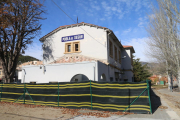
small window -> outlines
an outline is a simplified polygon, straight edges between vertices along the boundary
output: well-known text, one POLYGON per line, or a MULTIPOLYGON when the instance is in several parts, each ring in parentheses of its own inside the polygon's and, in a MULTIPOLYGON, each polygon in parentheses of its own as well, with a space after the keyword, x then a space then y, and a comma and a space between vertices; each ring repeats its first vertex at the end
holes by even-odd
POLYGON ((109 41, 109 53, 110 57, 114 58, 113 57, 113 46, 111 41, 109 41))
POLYGON ((71 52, 71 45, 68 45, 68 52, 71 52))
POLYGON ((74 50, 73 51, 75 52, 79 52, 80 50, 80 42, 73 42, 74 50))
POLYGON ((75 44, 75 51, 79 51, 78 48, 78 44, 75 44))
POLYGON ((71 51, 71 43, 66 43, 65 46, 65 53, 70 53, 71 51))
POLYGON ((117 47, 114 46, 115 50, 115 59, 117 62, 117 47))
POLYGON ((124 79, 124 81, 128 81, 128 79, 124 79))

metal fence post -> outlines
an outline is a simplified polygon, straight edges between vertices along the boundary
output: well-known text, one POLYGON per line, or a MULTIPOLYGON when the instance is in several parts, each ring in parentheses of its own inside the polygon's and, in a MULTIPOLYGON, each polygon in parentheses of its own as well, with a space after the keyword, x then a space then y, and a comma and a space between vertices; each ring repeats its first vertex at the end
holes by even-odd
POLYGON ((58 83, 58 108, 59 106, 59 81, 58 83))
POLYGON ((147 84, 148 93, 149 99, 149 101, 150 111, 152 115, 152 109, 150 97, 150 88, 148 80, 146 80, 147 84))
POLYGON ((91 111, 92 109, 92 94, 91 83, 91 79, 90 81, 90 88, 91 100, 91 111))
POLYGON ((24 93, 23 97, 24 99, 24 103, 22 104, 25 104, 25 95, 26 91, 25 82, 24 84, 24 93))

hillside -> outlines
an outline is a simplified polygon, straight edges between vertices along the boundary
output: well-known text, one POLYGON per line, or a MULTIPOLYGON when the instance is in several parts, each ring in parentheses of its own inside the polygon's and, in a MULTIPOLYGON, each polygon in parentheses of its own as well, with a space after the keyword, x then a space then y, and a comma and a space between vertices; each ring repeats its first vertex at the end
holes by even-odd
POLYGON ((19 60, 17 60, 22 62, 20 63, 24 63, 30 61, 38 61, 40 60, 31 56, 26 56, 20 55, 19 58, 19 60))

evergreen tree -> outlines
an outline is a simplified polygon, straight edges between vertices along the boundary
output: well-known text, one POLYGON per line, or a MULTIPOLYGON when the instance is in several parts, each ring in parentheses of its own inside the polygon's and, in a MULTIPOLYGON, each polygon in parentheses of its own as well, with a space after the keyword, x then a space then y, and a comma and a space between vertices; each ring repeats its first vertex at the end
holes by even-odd
POLYGON ((143 81, 149 78, 151 75, 148 70, 148 68, 147 64, 143 65, 141 63, 139 58, 135 59, 133 55, 133 69, 134 77, 134 81, 137 82, 143 81))

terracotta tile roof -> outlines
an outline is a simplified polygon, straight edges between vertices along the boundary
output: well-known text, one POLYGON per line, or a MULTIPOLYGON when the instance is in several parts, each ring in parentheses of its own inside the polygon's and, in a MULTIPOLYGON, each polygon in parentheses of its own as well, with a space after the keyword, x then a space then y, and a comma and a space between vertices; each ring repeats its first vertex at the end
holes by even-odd
POLYGON ((135 52, 135 51, 133 47, 134 46, 127 45, 123 45, 123 48, 127 49, 131 49, 134 54, 135 52))
POLYGON ((51 35, 55 32, 61 29, 68 27, 72 27, 81 25, 85 25, 89 26, 96 27, 109 30, 111 31, 113 30, 107 29, 109 28, 99 26, 97 25, 86 23, 82 22, 80 23, 74 24, 61 26, 50 32, 38 40, 43 41, 44 41, 44 39, 51 35))
POLYGON ((134 46, 124 45, 122 46, 125 48, 132 48, 134 46))
POLYGON ((108 64, 106 60, 105 60, 94 58, 82 55, 77 55, 79 54, 74 55, 70 54, 72 55, 65 55, 50 63, 50 64, 65 63, 73 63, 87 61, 98 61, 107 65, 109 64, 109 62, 108 64))
POLYGON ((30 65, 43 65, 43 61, 31 61, 23 63, 18 66, 19 67, 30 65))

